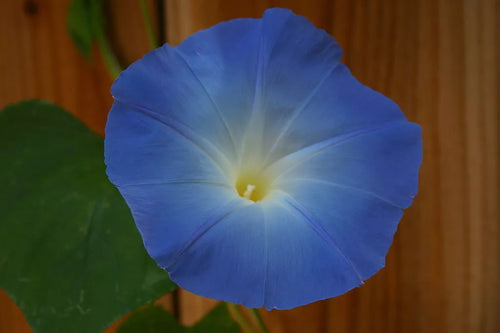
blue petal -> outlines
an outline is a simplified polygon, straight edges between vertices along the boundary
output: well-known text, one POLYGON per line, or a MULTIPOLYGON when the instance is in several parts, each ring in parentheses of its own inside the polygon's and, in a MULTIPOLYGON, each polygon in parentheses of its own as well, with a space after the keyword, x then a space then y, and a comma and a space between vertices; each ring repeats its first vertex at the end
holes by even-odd
POLYGON ((204 230, 206 226, 216 222, 237 207, 245 205, 245 200, 237 196, 240 200, 235 200, 234 189, 210 183, 196 182, 173 183, 138 185, 130 185, 119 187, 121 193, 127 201, 148 252, 157 262, 163 268, 169 267, 177 258, 187 244, 201 235, 200 231, 204 230))
POLYGON ((262 38, 260 54, 258 78, 256 89, 255 126, 262 122, 262 140, 265 146, 274 142, 281 132, 283 126, 297 110, 308 104, 309 100, 314 94, 317 87, 322 85, 322 81, 339 65, 339 61, 342 55, 342 50, 332 37, 322 30, 318 29, 304 17, 295 15, 289 10, 267 10, 262 21, 262 38))
POLYGON ((421 128, 416 124, 401 121, 366 128, 345 133, 339 136, 335 136, 306 147, 291 154, 276 162, 271 168, 280 170, 280 175, 275 182, 278 187, 290 180, 304 178, 309 178, 326 181, 372 193, 401 208, 405 208, 409 206, 417 192, 418 182, 418 172, 422 159, 421 128))
POLYGON ((255 88, 257 76, 260 36, 260 20, 252 19, 239 19, 228 22, 223 22, 209 29, 201 31, 189 37, 180 45, 176 48, 177 52, 184 60, 203 87, 221 116, 228 125, 229 131, 236 148, 241 147, 243 138, 254 102, 255 88))
POLYGON ((343 64, 339 63, 322 77, 318 82, 317 86, 304 101, 296 107, 280 125, 279 133, 268 154, 268 161, 272 161, 320 141, 346 133, 391 122, 407 120, 396 104, 385 96, 359 83, 351 74, 348 68, 343 64))
POLYGON ((166 44, 164 46, 152 51, 123 71, 112 87, 112 93, 115 100, 139 110, 146 114, 153 114, 159 120, 165 123, 171 123, 197 134, 211 142, 219 151, 224 152, 227 159, 234 160, 236 152, 227 123, 200 82, 179 53, 166 44))
POLYGON ((263 203, 264 212, 266 220, 266 231, 268 243, 267 258, 266 294, 264 303, 267 309, 289 309, 301 305, 339 295, 363 283, 360 276, 352 262, 345 255, 330 235, 314 220, 283 193, 275 193, 273 198, 263 203))
POLYGON ((264 295, 266 276, 266 254, 267 250, 266 227, 267 222, 263 216, 262 210, 259 204, 247 204, 247 207, 231 210, 206 224, 195 238, 187 244, 177 260, 166 268, 170 273, 170 277, 182 287, 197 294, 215 299, 228 301, 250 307, 261 307, 264 302, 264 295))
POLYGON ((154 114, 147 114, 143 110, 126 106, 120 102, 115 102, 108 116, 108 121, 106 127, 105 154, 105 160, 107 167, 107 173, 111 181, 118 186, 134 184, 152 184, 179 181, 209 181, 219 183, 227 183, 228 167, 220 153, 201 137, 175 124, 165 123, 156 119, 154 114))
POLYGON ((369 278, 385 265, 385 257, 397 228, 398 223, 403 214, 402 209, 369 192, 350 187, 343 186, 335 183, 321 180, 302 178, 288 181, 281 189, 290 194, 290 200, 298 206, 323 228, 328 235, 334 240, 345 257, 352 262, 360 276, 364 280, 369 278))
POLYGON ((244 145, 240 150, 244 163, 255 163, 248 156, 257 154, 278 136, 282 125, 295 110, 306 101, 318 85, 318 81, 338 65, 342 52, 338 44, 325 32, 316 28, 304 17, 295 15, 290 10, 278 9, 267 10, 262 20, 236 20, 220 24, 210 29, 197 33, 189 38, 177 48, 179 52, 188 64, 226 120, 238 148, 244 145))
POLYGON ((182 287, 204 296, 244 305, 248 307, 260 307, 264 304, 267 309, 288 309, 314 301, 339 295, 363 283, 355 267, 333 240, 316 222, 307 218, 300 209, 290 203, 290 198, 282 193, 275 193, 273 197, 260 203, 252 204, 221 215, 203 228, 203 232, 186 245, 184 250, 174 264, 167 267, 171 278, 182 287))

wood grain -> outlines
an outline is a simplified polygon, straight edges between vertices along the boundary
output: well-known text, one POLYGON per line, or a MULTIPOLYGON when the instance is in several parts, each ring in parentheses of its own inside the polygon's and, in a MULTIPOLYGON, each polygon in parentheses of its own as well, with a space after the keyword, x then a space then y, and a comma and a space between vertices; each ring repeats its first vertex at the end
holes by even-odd
POLYGON ((66 23, 67 1, 47 0, 41 1, 29 0, 25 1, 5 0, 0 2, 0 12, 2 16, 0 23, 0 62, 2 77, 0 81, 0 107, 27 98, 41 98, 56 102, 79 117, 99 133, 103 134, 107 110, 111 104, 109 89, 111 82, 101 61, 95 61, 94 66, 89 66, 86 61, 78 52, 67 32, 66 23))
MULTIPOLYGON (((165 2, 166 37, 173 46, 194 32, 222 21, 238 17, 260 17, 266 8, 276 6, 289 7, 332 34, 344 49, 344 61, 360 81, 389 96, 397 102, 410 120, 419 123, 423 127, 424 161, 420 175, 419 193, 412 207, 407 209, 387 258, 387 266, 363 286, 340 297, 287 311, 261 311, 272 333, 320 332, 491 333, 500 332, 500 163, 499 108, 500 56, 499 52, 500 4, 498 0, 281 0, 236 1, 232 0, 169 0, 165 2)), ((111 81, 97 53, 93 64, 88 64, 74 47, 66 32, 65 14, 68 1, 47 0, 31 1, 3 0, 0 4, 0 106, 26 98, 42 98, 54 101, 72 112, 101 134, 111 100, 109 93, 111 81)), ((127 64, 139 58, 149 49, 137 2, 113 0, 107 6, 110 17, 110 38, 122 62, 127 64)), ((214 302, 183 291, 179 295, 180 318, 184 323, 192 324, 210 310, 214 302)), ((0 332, 31 332, 18 310, 0 290, 0 332)), ((172 298, 162 300, 166 307, 172 307, 172 298)))
MULTIPOLYGON (((240 16, 259 17, 266 7, 284 6, 306 16, 318 26, 330 31, 344 48, 344 61, 362 82, 389 96, 399 104, 409 119, 422 125, 424 141, 424 163, 421 170, 419 194, 413 206, 406 212, 387 258, 387 266, 362 287, 340 297, 288 311, 262 312, 273 332, 500 332, 499 227, 499 197, 498 77, 499 73, 496 29, 499 17, 498 4, 492 0, 473 1, 415 0, 354 1, 350 0, 322 1, 262 1, 244 2, 191 0, 171 0, 167 9, 169 17, 168 35, 172 44, 177 44, 190 34, 218 22, 240 16)), ((200 306, 201 298, 186 294, 183 301, 198 304, 191 311, 200 310, 199 318, 207 310, 200 306)))

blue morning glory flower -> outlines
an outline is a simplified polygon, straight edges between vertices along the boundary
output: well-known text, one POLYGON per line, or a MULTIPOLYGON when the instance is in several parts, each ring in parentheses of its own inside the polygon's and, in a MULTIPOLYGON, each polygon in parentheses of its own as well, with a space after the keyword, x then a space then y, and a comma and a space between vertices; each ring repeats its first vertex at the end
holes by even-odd
POLYGON ((325 31, 316 28, 303 17, 283 9, 269 9, 261 19, 235 19, 194 34, 177 47, 166 45, 151 52, 122 72, 111 89, 115 100, 106 125, 105 151, 108 177, 119 189, 129 205, 148 252, 178 285, 197 294, 246 306, 286 309, 339 295, 361 284, 384 266, 385 257, 404 209, 410 205, 417 191, 418 171, 422 157, 421 128, 407 120, 396 104, 386 97, 359 83, 340 60, 341 48, 325 31))

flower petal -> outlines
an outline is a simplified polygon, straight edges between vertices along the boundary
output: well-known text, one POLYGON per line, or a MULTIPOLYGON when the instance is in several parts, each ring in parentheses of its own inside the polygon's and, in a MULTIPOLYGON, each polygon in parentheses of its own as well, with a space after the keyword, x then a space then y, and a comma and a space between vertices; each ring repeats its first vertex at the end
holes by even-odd
POLYGON ((339 295, 363 283, 355 267, 345 255, 335 242, 316 221, 312 220, 283 193, 274 193, 272 199, 262 203, 266 220, 266 229, 268 248, 267 253, 268 259, 266 283, 265 305, 267 309, 289 309, 301 305, 339 295))
POLYGON ((265 231, 267 222, 265 221, 259 204, 247 204, 246 207, 234 210, 211 225, 209 229, 194 241, 188 245, 180 258, 172 265, 166 268, 172 280, 182 287, 195 293, 203 296, 244 305, 248 307, 261 307, 264 302, 264 292, 266 277, 266 252, 267 243, 265 231))
POLYGON ((111 91, 115 100, 146 113, 154 114, 156 118, 165 123, 174 123, 210 141, 219 151, 224 153, 228 159, 235 159, 235 149, 228 129, 224 119, 218 116, 218 111, 203 86, 176 50, 165 43, 164 46, 152 51, 123 71, 113 85, 111 91))
POLYGON ((220 115, 228 125, 228 129, 237 149, 241 147, 243 138, 254 102, 255 88, 258 67, 260 36, 260 20, 252 19, 237 19, 227 22, 223 22, 206 30, 201 31, 189 37, 180 45, 176 47, 178 53, 189 67, 199 82, 203 86, 220 115))
POLYGON ((209 183, 195 182, 186 182, 184 183, 173 183, 141 185, 131 185, 119 187, 121 193, 127 201, 148 253, 154 258, 161 267, 166 268, 176 261, 183 250, 192 240, 203 234, 211 223, 216 223, 236 208, 244 205, 246 200, 240 198, 235 201, 234 189, 209 183))
POLYGON ((262 124, 262 143, 267 148, 274 143, 281 131, 283 124, 287 122, 296 110, 300 109, 313 98, 317 89, 322 86, 324 80, 339 65, 339 61, 342 55, 342 50, 332 37, 322 30, 318 29, 303 16, 294 15, 292 11, 277 9, 265 11, 262 22, 261 62, 256 91, 256 100, 254 108, 254 131, 258 130, 260 123, 262 124))
POLYGON ((227 166, 224 162, 224 158, 206 140, 175 125, 162 122, 140 110, 126 106, 120 102, 115 102, 109 114, 106 127, 105 156, 108 177, 115 185, 120 186, 134 184, 152 184, 176 181, 183 181, 196 180, 227 183, 227 166))
POLYGON ((262 148, 269 147, 278 135, 283 123, 287 120, 294 110, 308 100, 322 79, 337 66, 342 53, 338 44, 325 32, 316 28, 304 17, 295 15, 289 10, 276 8, 266 11, 262 20, 236 20, 220 24, 191 36, 177 48, 204 87, 227 122, 237 147, 244 146, 240 153, 243 159, 242 164, 254 163, 262 148))
POLYGON ((339 295, 363 283, 355 267, 323 229, 313 221, 308 221, 301 211, 287 201, 287 196, 277 192, 268 200, 232 211, 214 224, 192 243, 175 263, 167 268, 172 280, 178 282, 180 286, 201 295, 216 299, 221 299, 250 307, 260 307, 265 305, 267 309, 288 309, 314 301, 339 295))
POLYGON ((419 167, 422 160, 421 126, 404 121, 384 124, 350 132, 327 139, 297 151, 276 162, 271 168, 279 170, 280 174, 276 181, 278 188, 287 182, 299 178, 311 178, 335 183, 372 193, 401 208, 405 208, 409 206, 417 192, 419 167))
POLYGON ((307 100, 294 110, 281 125, 277 139, 274 141, 266 160, 272 162, 286 155, 323 140, 350 132, 391 122, 407 120, 396 104, 385 96, 363 85, 352 76, 348 68, 343 64, 339 63, 332 71, 327 74, 307 100))
POLYGON ((353 264, 363 280, 368 279, 385 265, 385 257, 391 243, 399 221, 403 215, 402 209, 369 192, 350 187, 343 186, 332 182, 304 178, 288 181, 283 187, 283 191, 293 194, 292 200, 313 218, 338 245, 342 252, 353 264))

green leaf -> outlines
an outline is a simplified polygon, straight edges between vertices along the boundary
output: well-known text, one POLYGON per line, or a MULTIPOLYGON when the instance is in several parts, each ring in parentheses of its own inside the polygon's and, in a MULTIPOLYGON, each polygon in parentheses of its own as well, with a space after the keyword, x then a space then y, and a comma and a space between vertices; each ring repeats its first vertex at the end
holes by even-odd
POLYGON ((68 16, 68 29, 74 42, 81 52, 90 60, 93 42, 96 41, 99 47, 101 54, 112 79, 117 78, 122 69, 119 62, 110 45, 106 37, 105 30, 105 18, 102 0, 72 0, 69 5, 68 16))
POLYGON ((105 25, 102 0, 72 0, 69 5, 67 22, 69 31, 72 38, 79 50, 90 60, 91 54, 92 44, 99 36, 104 35, 105 25))
POLYGON ((107 179, 103 162, 103 139, 91 131, 67 112, 52 104, 40 101, 27 101, 6 107, 0 114, 0 207, 2 217, 0 223, 0 285, 23 311, 34 332, 99 332, 124 314, 144 304, 148 304, 176 287, 146 253, 127 206, 116 189, 107 179))
POLYGON ((238 324, 231 318, 224 303, 219 305, 207 315, 199 322, 193 327, 189 329, 189 333, 217 332, 224 333, 240 333, 240 328, 238 324))
POLYGON ((186 327, 179 324, 175 318, 169 313, 165 311, 159 306, 149 306, 137 310, 121 324, 116 333, 170 333, 239 333, 240 331, 239 327, 231 318, 224 304, 220 304, 193 327, 186 327))
POLYGON ((181 333, 185 332, 185 328, 180 324, 177 321, 171 314, 167 312, 160 306, 153 305, 138 309, 120 325, 116 332, 117 333, 166 333, 164 332, 173 333, 181 333))

